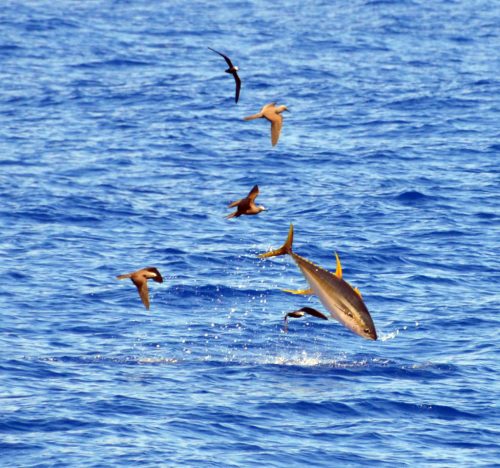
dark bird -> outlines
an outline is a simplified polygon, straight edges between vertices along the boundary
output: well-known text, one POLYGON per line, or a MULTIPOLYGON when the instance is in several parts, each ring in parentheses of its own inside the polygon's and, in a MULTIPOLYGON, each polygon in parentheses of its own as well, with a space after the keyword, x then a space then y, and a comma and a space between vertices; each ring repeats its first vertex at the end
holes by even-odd
POLYGON ((235 101, 237 103, 239 99, 240 92, 241 86, 241 80, 239 77, 237 71, 238 73, 239 68, 236 66, 234 66, 228 56, 209 47, 208 46, 209 49, 218 54, 224 58, 229 68, 224 71, 229 74, 233 75, 236 84, 235 101))
POLYGON ((147 310, 149 310, 150 306, 149 298, 148 287, 147 283, 148 279, 153 279, 155 282, 162 283, 163 279, 158 269, 154 267, 146 267, 146 268, 138 270, 134 272, 117 276, 119 280, 130 278, 137 288, 141 299, 147 310))
POLYGON ((287 333, 288 329, 288 318, 300 318, 307 314, 311 315, 315 317, 320 318, 324 320, 328 320, 328 317, 315 309, 308 307, 304 307, 300 309, 292 312, 287 313, 284 318, 284 332, 287 333))
POLYGON ((255 200, 259 193, 259 189, 256 184, 249 193, 247 197, 236 201, 229 204, 228 207, 229 208, 237 207, 237 211, 230 214, 225 218, 229 219, 234 217, 238 217, 242 215, 255 215, 267 209, 262 205, 258 206, 255 204, 255 200))
POLYGON ((289 111, 286 105, 281 105, 276 107, 275 102, 264 105, 259 113, 244 118, 245 122, 246 121, 252 120, 260 118, 264 118, 271 122, 271 136, 272 146, 275 146, 278 142, 283 122, 283 118, 281 113, 285 111, 289 111))

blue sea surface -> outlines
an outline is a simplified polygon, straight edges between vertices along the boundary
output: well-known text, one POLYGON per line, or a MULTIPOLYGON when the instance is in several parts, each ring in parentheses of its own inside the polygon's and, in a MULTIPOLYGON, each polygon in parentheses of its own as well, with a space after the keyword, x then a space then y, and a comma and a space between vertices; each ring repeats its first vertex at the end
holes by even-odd
POLYGON ((486 0, 220 1, 3 0, 0 12, 0 393, 0 466, 5 467, 102 467, 106 466, 275 467, 310 466, 445 467, 500 466, 499 353, 500 297, 500 3, 486 0), (339 253, 346 280, 360 289, 380 335, 377 341, 365 341, 334 320, 291 319, 288 333, 282 332, 285 313, 307 306, 325 310, 316 297, 289 295, 282 288, 305 288, 306 282, 290 256, 261 260, 256 255, 283 244, 291 222, 295 228, 294 251, 319 265, 335 271, 335 252, 339 253), (150 282, 151 310, 145 310, 131 281, 117 281, 115 276, 151 265, 163 272, 164 284, 150 282), (243 121, 272 100, 288 106, 279 143, 272 149, 267 120, 243 121), (264 213, 227 220, 228 203, 244 196, 258 183, 264 213), (225 52, 239 68, 243 84, 239 104, 234 103, 234 79, 225 73, 225 61, 206 47, 225 52))

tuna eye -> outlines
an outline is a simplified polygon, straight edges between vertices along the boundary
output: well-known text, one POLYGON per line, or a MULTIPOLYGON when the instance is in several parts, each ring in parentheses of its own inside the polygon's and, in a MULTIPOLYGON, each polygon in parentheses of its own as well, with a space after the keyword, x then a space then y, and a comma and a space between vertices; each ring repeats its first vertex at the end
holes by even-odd
POLYGON ((364 331, 366 333, 370 333, 370 330, 367 328, 365 328, 364 331))

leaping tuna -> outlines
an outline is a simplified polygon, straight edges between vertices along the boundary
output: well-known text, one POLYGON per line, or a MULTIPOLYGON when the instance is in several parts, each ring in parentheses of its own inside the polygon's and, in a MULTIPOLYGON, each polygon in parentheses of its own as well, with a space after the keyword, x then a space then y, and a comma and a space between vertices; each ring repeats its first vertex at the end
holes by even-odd
POLYGON ((377 340, 377 335, 373 321, 360 293, 342 278, 342 268, 337 254, 337 268, 335 274, 330 272, 302 257, 292 251, 293 237, 293 225, 291 224, 286 242, 281 248, 259 255, 260 258, 265 258, 289 254, 294 260, 309 284, 310 288, 296 291, 286 290, 296 294, 315 294, 323 305, 330 313, 330 315, 356 334, 366 339, 377 340))

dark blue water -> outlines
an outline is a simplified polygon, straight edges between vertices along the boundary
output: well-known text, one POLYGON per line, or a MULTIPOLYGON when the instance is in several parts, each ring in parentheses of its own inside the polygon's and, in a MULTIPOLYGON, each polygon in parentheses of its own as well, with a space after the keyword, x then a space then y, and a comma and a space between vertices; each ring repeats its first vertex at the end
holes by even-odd
POLYGON ((5 466, 378 466, 497 466, 500 459, 499 389, 499 305, 500 4, 489 1, 242 1, 22 1, 6 0, 0 11, 0 374, 0 465, 5 466), (338 250, 347 280, 360 288, 379 332, 378 342, 365 341, 334 321, 291 320, 289 334, 282 333, 283 314, 306 305, 324 310, 316 297, 286 295, 280 288, 303 288, 306 282, 289 257, 260 261, 255 255, 283 244, 291 221, 295 226, 294 251, 332 270, 338 250), (114 276, 152 264, 160 269, 166 282, 150 284, 152 308, 146 312, 131 281, 119 282, 114 276), (271 149, 268 122, 242 120, 273 100, 289 106, 279 144, 271 149), (261 188, 258 200, 270 210, 257 216, 226 220, 227 203, 246 194, 255 183, 261 188), (226 52, 240 68, 243 86, 239 105, 234 104, 234 81, 223 72, 226 63, 206 46, 226 52))

